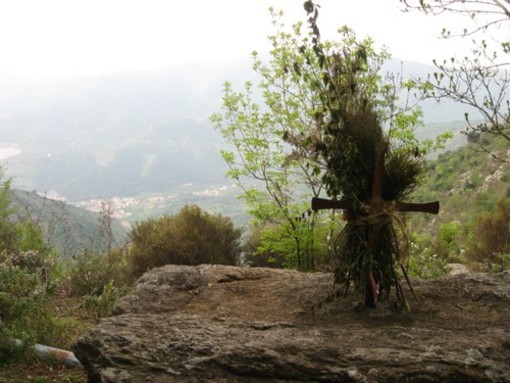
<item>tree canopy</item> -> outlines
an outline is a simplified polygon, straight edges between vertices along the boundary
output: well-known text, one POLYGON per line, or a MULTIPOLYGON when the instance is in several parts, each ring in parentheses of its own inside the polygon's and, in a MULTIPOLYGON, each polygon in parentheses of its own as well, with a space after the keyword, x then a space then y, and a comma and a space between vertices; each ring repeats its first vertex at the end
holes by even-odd
POLYGON ((130 234, 132 243, 129 258, 133 274, 138 277, 151 268, 162 266, 166 264, 182 264, 186 265, 213 264, 227 264, 234 265, 239 262, 239 239, 241 235, 240 229, 235 229, 230 218, 211 214, 194 205, 188 205, 183 207, 177 215, 171 216, 165 215, 156 219, 149 219, 135 224, 130 234))

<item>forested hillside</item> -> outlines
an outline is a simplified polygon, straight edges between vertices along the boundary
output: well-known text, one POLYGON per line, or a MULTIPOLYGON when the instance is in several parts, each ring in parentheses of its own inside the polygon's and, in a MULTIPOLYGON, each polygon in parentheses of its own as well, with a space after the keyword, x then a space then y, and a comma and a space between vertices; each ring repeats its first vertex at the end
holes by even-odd
POLYGON ((104 212, 96 213, 83 209, 78 208, 60 201, 56 201, 39 195, 37 193, 14 190, 12 194, 13 211, 17 221, 24 221, 28 220, 44 228, 44 239, 47 245, 56 249, 60 257, 76 256, 85 252, 98 252, 107 250, 109 241, 113 247, 123 247, 126 242, 127 229, 121 225, 119 221, 112 217, 107 217, 106 206, 104 212))
MULTIPOLYGON (((413 194, 412 200, 422 202, 436 200, 440 201, 441 207, 438 217, 412 213, 411 226, 423 246, 416 253, 429 251, 431 255, 435 255, 446 262, 485 262, 486 267, 503 267, 509 264, 504 253, 506 237, 499 235, 490 229, 484 230, 483 222, 490 226, 498 219, 503 219, 502 226, 508 224, 506 213, 510 188, 510 164, 498 158, 508 158, 510 144, 507 140, 483 136, 479 138, 490 152, 483 151, 477 143, 471 142, 460 148, 439 155, 437 159, 428 161, 426 165, 427 169, 422 183, 413 194), (498 250, 480 248, 480 244, 496 235, 493 242, 501 241, 503 247, 498 250), (494 265, 494 258, 500 259, 501 263, 494 265)), ((502 227, 503 231, 508 230, 502 227)))

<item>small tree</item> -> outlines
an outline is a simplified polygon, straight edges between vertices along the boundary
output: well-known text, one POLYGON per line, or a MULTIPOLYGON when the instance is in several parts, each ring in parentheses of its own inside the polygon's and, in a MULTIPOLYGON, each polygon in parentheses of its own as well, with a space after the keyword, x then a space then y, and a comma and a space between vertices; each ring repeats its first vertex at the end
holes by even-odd
MULTIPOLYGON (((293 252, 295 248, 295 241, 287 225, 281 225, 268 223, 250 227, 249 235, 245 240, 243 247, 243 261, 251 266, 260 267, 277 267, 298 268, 297 258, 293 252)), ((313 252, 316 258, 315 260, 317 264, 323 266, 331 261, 331 251, 327 247, 327 237, 334 228, 324 224, 321 224, 312 232, 305 227, 301 233, 302 243, 315 246, 315 249, 305 249, 304 252, 313 252), (315 235, 313 240, 307 239, 305 235, 315 235)))
POLYGON ((241 230, 235 228, 230 218, 218 214, 214 215, 206 212, 195 205, 187 205, 175 216, 166 215, 156 219, 150 219, 135 224, 130 234, 131 244, 129 259, 133 275, 139 276, 149 269, 167 264, 176 264, 195 265, 207 263, 214 264, 227 264, 234 265, 238 263, 240 250, 238 241, 241 235, 241 230))
POLYGON ((99 232, 102 238, 106 244, 106 250, 110 269, 113 265, 112 248, 115 241, 113 231, 112 222, 114 211, 111 201, 101 201, 101 208, 99 214, 99 220, 98 224, 99 232))
MULTIPOLYGON (((287 236, 293 243, 284 250, 289 263, 303 270, 313 269, 321 255, 317 253, 317 236, 315 232, 322 219, 321 215, 310 211, 310 199, 324 193, 328 178, 323 176, 327 166, 316 147, 323 140, 324 126, 336 115, 323 113, 328 104, 340 101, 334 94, 340 84, 334 80, 339 78, 337 70, 345 70, 351 74, 356 67, 356 92, 349 91, 349 96, 361 91, 375 108, 382 125, 391 127, 392 134, 406 137, 406 145, 419 146, 412 131, 420 122, 421 113, 419 109, 411 109, 405 102, 399 103, 398 96, 401 90, 401 79, 397 76, 383 77, 379 72, 383 63, 389 58, 388 52, 375 50, 371 39, 358 40, 353 32, 347 28, 341 28, 339 41, 319 41, 316 27, 307 32, 301 22, 293 25, 291 32, 287 32, 281 21, 282 14, 270 9, 276 31, 275 35, 269 37, 273 47, 269 61, 265 62, 254 52, 254 70, 260 78, 257 92, 251 82, 247 82, 243 92, 235 92, 229 82, 224 87, 222 112, 210 117, 216 127, 222 134, 230 149, 221 152, 230 169, 228 175, 236 181, 243 191, 242 196, 254 221, 254 225, 274 225, 287 231, 287 236), (335 60, 339 53, 346 51, 342 69, 335 60)), ((263 238, 265 249, 279 247, 277 236, 263 238)), ((344 83, 340 86, 347 90, 353 84, 345 73, 341 77, 344 83)), ((345 108, 350 108, 357 98, 345 96, 345 108)), ((331 195, 338 194, 335 190, 331 190, 331 195)), ((311 6, 306 2, 306 9, 311 6)))
POLYGON ((15 250, 17 245, 17 228, 10 218, 13 213, 11 206, 11 185, 12 181, 11 179, 3 180, 3 168, 0 166, 0 239, 0 252, 5 251, 9 252, 15 250))
POLYGON ((247 237, 243 241, 242 249, 243 255, 242 263, 254 267, 262 267, 283 268, 286 261, 285 253, 280 252, 278 248, 273 248, 267 249, 260 246, 268 241, 264 238, 266 233, 273 233, 275 229, 274 225, 259 225, 250 227, 247 237))

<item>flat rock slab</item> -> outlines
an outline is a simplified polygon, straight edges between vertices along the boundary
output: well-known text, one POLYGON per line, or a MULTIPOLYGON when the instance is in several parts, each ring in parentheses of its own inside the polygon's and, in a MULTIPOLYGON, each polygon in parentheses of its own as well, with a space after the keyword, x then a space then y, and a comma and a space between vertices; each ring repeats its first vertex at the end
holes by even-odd
POLYGON ((407 291, 412 311, 396 311, 391 296, 383 299, 376 309, 359 308, 355 297, 349 294, 344 298, 339 298, 330 273, 305 273, 289 270, 204 265, 195 267, 170 265, 151 271, 140 279, 132 292, 120 301, 111 317, 104 319, 80 338, 72 350, 88 370, 90 382, 403 382, 510 382, 510 271, 494 274, 461 274, 432 281, 413 281, 418 302, 407 291))

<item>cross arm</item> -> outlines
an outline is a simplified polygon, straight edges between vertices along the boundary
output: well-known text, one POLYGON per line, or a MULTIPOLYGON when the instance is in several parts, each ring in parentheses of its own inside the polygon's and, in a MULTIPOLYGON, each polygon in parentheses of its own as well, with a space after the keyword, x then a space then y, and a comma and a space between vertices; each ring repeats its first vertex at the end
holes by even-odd
POLYGON ((396 201, 396 210, 403 212, 420 212, 434 214, 438 214, 439 210, 439 205, 440 207, 439 201, 435 201, 426 203, 412 203, 400 202, 396 201))
POLYGON ((354 206, 352 201, 347 199, 341 200, 330 200, 322 198, 317 197, 313 197, 311 205, 312 206, 312 210, 316 211, 326 209, 335 209, 348 210, 352 210, 353 206, 354 206))
MULTIPOLYGON (((439 201, 432 201, 434 202, 422 203, 417 203, 395 202, 395 207, 397 211, 406 212, 421 212, 433 214, 438 214, 439 210, 439 201)), ((316 197, 312 197, 312 210, 316 211, 326 209, 331 209, 352 210, 354 205, 352 200, 344 199, 346 200, 330 200, 316 197)))

